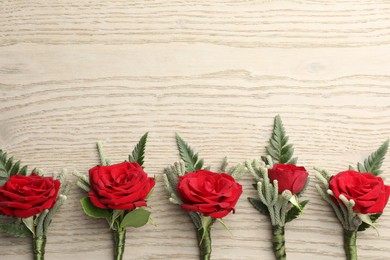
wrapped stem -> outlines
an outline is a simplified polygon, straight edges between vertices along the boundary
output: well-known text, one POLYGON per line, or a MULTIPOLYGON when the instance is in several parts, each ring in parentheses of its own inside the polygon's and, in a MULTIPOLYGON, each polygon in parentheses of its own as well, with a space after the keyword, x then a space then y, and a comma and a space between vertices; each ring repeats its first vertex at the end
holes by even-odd
POLYGON ((346 259, 349 260, 357 260, 356 240, 357 236, 357 231, 352 231, 344 229, 344 248, 346 255, 346 259))
POLYGON ((113 230, 114 248, 114 259, 117 260, 122 260, 124 252, 125 247, 126 229, 121 229, 119 230, 113 230))
POLYGON ((46 236, 42 235, 43 236, 39 236, 33 237, 33 242, 32 240, 33 248, 33 254, 34 260, 44 260, 45 249, 46 241, 46 236))
POLYGON ((273 249, 275 256, 277 260, 286 260, 285 241, 284 230, 284 226, 274 225, 272 227, 272 239, 273 249))
POLYGON ((198 229, 197 232, 197 236, 199 244, 200 260, 210 260, 212 250, 211 245, 211 237, 210 226, 206 226, 208 227, 198 229))

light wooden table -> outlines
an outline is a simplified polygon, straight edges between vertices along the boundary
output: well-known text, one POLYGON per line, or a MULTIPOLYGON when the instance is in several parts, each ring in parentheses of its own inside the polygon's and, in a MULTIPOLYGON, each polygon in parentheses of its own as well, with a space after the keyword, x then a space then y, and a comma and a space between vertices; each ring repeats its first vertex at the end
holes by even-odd
MULTIPOLYGON (((336 173, 361 160, 390 136, 390 1, 346 0, 331 1, 325 0, 268 1, 211 0, 181 1, 70 0, 66 1, 6 0, 0 3, 0 147, 32 166, 41 167, 48 175, 63 168, 85 172, 98 163, 95 140, 103 140, 107 154, 115 162, 123 161, 142 134, 150 130, 145 166, 150 175, 161 175, 164 167, 179 159, 174 137, 176 131, 197 149, 208 165, 217 168, 223 156, 228 155, 231 162, 236 163, 264 154, 274 115, 281 114, 300 163, 309 169, 312 181, 305 195, 311 201, 304 215, 286 226, 288 259, 343 259, 341 228, 330 208, 316 193, 313 166, 325 167, 336 173)), ((169 203, 160 178, 150 202, 157 227, 149 226, 128 231, 125 259, 197 259, 197 248, 194 229, 185 213, 169 203)), ((90 259, 97 260, 112 259, 112 241, 106 223, 86 217, 79 206, 79 200, 83 195, 74 184, 68 200, 52 223, 47 244, 47 260, 90 259)), ((244 192, 237 206, 237 213, 224 219, 234 233, 233 238, 218 224, 213 227, 213 259, 274 259, 270 247, 270 227, 267 219, 252 208, 245 198, 256 194, 251 187, 252 179, 248 176, 242 180, 244 192)), ((390 207, 379 220, 380 237, 372 229, 359 234, 358 251, 361 259, 390 259, 390 207)), ((30 240, 13 238, 0 234, 0 260, 30 259, 30 240)), ((383 164, 384 177, 390 177, 390 154, 383 164)))

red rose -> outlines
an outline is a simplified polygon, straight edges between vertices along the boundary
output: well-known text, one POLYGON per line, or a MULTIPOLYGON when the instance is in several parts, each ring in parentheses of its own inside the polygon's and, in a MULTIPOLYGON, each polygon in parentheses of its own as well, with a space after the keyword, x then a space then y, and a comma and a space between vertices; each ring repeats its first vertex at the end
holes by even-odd
POLYGON ((8 179, 4 186, 0 186, 0 212, 6 215, 19 217, 20 218, 27 218, 35 215, 53 207, 56 201, 57 196, 61 183, 57 180, 55 180, 51 177, 42 177, 36 174, 34 174, 27 176, 16 174, 8 179))
POLYGON ((232 210, 234 214, 235 209, 234 208, 242 192, 242 186, 234 180, 234 178, 229 175, 223 173, 219 174, 206 170, 197 170, 199 171, 192 172, 180 177, 177 187, 178 192, 183 202, 181 206, 185 211, 196 211, 206 216, 210 216, 213 218, 221 218, 227 215, 232 210))
POLYGON ((275 164, 272 169, 268 169, 268 174, 271 184, 274 180, 278 180, 278 191, 280 194, 285 190, 289 190, 292 194, 296 194, 300 192, 304 188, 308 178, 308 174, 305 168, 303 167, 296 166, 292 164, 275 164))
POLYGON ((390 186, 386 186, 381 178, 368 173, 361 173, 351 170, 341 172, 336 175, 331 177, 329 183, 329 189, 332 190, 336 198, 343 194, 348 200, 353 199, 356 205, 353 208, 354 212, 359 213, 366 214, 381 213, 386 205, 388 201, 390 193, 390 186))
POLYGON ((90 183, 91 187, 88 196, 93 204, 97 207, 102 208, 125 210, 132 210, 138 207, 147 206, 145 199, 155 184, 154 178, 149 178, 140 165, 135 162, 125 162, 108 166, 96 166, 89 170, 90 183))

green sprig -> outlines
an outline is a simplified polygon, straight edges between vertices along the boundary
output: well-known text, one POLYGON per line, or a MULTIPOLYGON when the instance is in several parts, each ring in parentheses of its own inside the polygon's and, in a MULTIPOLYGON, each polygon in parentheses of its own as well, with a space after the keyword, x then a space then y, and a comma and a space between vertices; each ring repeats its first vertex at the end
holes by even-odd
MULTIPOLYGON (((284 127, 280 116, 278 114, 274 119, 274 126, 273 130, 272 135, 269 141, 270 145, 266 147, 267 154, 271 156, 273 160, 279 163, 283 164, 287 163, 292 164, 296 164, 297 158, 293 158, 294 149, 292 144, 288 144, 288 136, 286 135, 284 127)), ((263 161, 267 164, 269 164, 269 160, 266 159, 266 157, 262 157, 263 161)))
POLYGON ((358 167, 359 172, 367 172, 371 173, 376 176, 380 175, 383 172, 380 170, 380 166, 381 167, 388 149, 389 145, 389 139, 388 139, 375 151, 368 156, 369 157, 364 160, 364 165, 360 163, 357 164, 357 169, 358 167))
POLYGON ((204 164, 204 160, 201 158, 199 158, 198 153, 195 153, 191 147, 176 133, 176 139, 181 159, 185 162, 186 170, 186 172, 191 172, 196 171, 202 169, 204 164))
POLYGON ((129 155, 129 162, 136 162, 142 167, 143 167, 145 154, 145 150, 148 134, 148 132, 146 132, 141 138, 137 144, 134 148, 131 155, 129 155))
POLYGON ((21 166, 21 162, 20 160, 15 162, 13 157, 8 158, 8 157, 7 153, 0 149, 0 186, 4 185, 7 180, 14 175, 19 174, 25 176, 27 176, 27 166, 21 166))

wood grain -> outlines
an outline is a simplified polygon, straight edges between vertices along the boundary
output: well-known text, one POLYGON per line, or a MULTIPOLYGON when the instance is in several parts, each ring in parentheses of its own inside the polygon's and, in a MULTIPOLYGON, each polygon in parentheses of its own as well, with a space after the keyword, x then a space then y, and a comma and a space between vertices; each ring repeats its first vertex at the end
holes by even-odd
MULTIPOLYGON (((164 167, 179 160, 173 134, 177 132, 197 149, 208 165, 216 170, 225 154, 233 164, 264 154, 271 131, 273 115, 281 114, 301 165, 309 169, 312 181, 304 197, 311 200, 305 214, 286 226, 288 259, 344 259, 341 229, 329 207, 316 193, 313 166, 326 168, 336 173, 364 158, 390 136, 390 1, 319 1, 239 1, 235 0, 195 1, 124 1, 117 0, 47 1, 2 1, 0 11, 0 147, 34 167, 40 167, 49 175, 64 168, 85 172, 98 163, 95 142, 102 139, 108 156, 115 162, 123 161, 144 132, 150 132, 145 164, 148 174, 160 176, 164 167)), ((170 203, 160 178, 150 203, 157 225, 128 230, 125 259, 197 259, 197 248, 194 229, 186 214, 170 203)), ((78 201, 83 195, 74 184, 69 198, 51 225, 47 249, 47 259, 111 259, 112 245, 110 233, 104 221, 90 219, 83 214, 78 201)), ((237 206, 237 213, 224 219, 234 233, 233 238, 219 224, 213 227, 213 260, 273 259, 270 243, 270 227, 267 219, 252 208, 245 198, 256 195, 251 187, 252 181, 248 175, 242 181, 244 192, 237 206)), ((372 229, 358 235, 358 252, 361 259, 388 259, 390 254, 390 214, 387 209, 380 220, 378 237, 372 229)), ((29 240, 13 238, 0 233, 0 258, 7 260, 31 259, 29 240)), ((390 156, 383 163, 383 177, 390 177, 390 156)))

